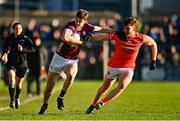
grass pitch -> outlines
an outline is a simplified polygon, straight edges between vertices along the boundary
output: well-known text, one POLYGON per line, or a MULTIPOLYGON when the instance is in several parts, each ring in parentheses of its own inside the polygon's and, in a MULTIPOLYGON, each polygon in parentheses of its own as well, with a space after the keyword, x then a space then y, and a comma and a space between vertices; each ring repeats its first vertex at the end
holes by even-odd
MULTIPOLYGON (((98 88, 102 83, 102 81, 75 81, 75 82, 65 97, 64 101, 65 107, 64 111, 59 111, 56 106, 56 98, 58 95, 63 83, 61 82, 57 82, 52 95, 50 99, 48 108, 44 115, 38 115, 42 102, 42 96, 36 97, 38 96, 28 97, 26 95, 26 83, 24 83, 21 98, 22 105, 21 105, 20 109, 12 109, 8 108, 9 102, 8 89, 3 85, 1 80, 0 85, 0 120, 132 120, 130 119, 137 120, 180 120, 180 82, 135 82, 131 83, 127 89, 115 100, 106 105, 99 111, 95 111, 90 115, 85 115, 85 111, 92 101, 98 88)), ((45 82, 43 82, 42 89, 44 89, 45 82)), ((113 88, 118 84, 116 82, 113 88)))

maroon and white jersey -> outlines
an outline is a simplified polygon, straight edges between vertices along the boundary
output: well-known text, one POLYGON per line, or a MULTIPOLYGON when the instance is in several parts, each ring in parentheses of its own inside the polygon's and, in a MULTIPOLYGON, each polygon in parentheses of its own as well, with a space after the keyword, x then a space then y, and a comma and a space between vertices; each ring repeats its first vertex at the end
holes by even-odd
MULTIPOLYGON (((67 43, 61 40, 60 41, 57 47, 56 52, 59 55, 64 58, 69 59, 77 59, 81 46, 82 45, 78 45, 74 47, 67 43)), ((77 30, 75 26, 75 21, 72 21, 68 23, 63 30, 67 28, 72 30, 73 33, 76 33, 80 35, 88 33, 93 31, 94 30, 94 26, 90 24, 85 23, 80 31, 77 30)))

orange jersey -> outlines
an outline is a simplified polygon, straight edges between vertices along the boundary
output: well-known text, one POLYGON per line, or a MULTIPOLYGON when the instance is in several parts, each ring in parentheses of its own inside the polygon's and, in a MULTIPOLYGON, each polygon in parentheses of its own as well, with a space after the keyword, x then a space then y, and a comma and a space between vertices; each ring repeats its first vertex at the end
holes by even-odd
POLYGON ((135 62, 140 48, 143 44, 149 43, 147 42, 153 39, 148 36, 147 35, 136 32, 136 33, 135 37, 131 38, 129 38, 125 41, 121 40, 120 39, 116 34, 110 34, 109 37, 110 40, 114 40, 115 42, 114 54, 111 58, 108 63, 108 66, 115 68, 133 68, 134 70, 135 66, 135 62))

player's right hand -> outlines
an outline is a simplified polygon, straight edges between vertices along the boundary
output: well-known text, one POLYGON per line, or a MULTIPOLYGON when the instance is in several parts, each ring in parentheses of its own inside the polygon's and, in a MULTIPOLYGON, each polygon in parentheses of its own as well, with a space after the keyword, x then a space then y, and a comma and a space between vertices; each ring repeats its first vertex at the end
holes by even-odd
POLYGON ((156 67, 156 61, 154 60, 152 60, 149 67, 149 70, 154 70, 156 67))
POLYGON ((6 64, 8 60, 8 56, 7 53, 4 53, 2 57, 3 58, 1 58, 3 63, 6 64))

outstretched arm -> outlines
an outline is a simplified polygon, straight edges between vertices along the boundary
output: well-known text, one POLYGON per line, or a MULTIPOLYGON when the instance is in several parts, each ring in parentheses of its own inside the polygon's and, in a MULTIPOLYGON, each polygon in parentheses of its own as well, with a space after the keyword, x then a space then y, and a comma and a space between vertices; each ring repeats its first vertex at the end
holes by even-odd
POLYGON ((107 34, 92 34, 91 36, 91 40, 100 41, 110 40, 109 39, 109 35, 107 34))
POLYGON ((112 34, 116 32, 116 30, 106 27, 104 27, 94 26, 94 31, 102 33, 107 33, 112 34))

